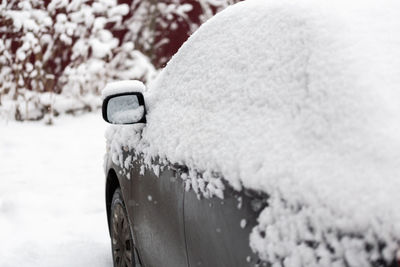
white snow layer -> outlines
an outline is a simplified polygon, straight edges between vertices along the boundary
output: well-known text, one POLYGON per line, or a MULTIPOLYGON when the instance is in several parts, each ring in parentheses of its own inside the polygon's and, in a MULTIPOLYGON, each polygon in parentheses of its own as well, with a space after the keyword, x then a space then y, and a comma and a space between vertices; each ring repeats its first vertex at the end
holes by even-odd
POLYGON ((64 116, 58 119, 54 126, 48 126, 43 123, 26 122, 22 123, 0 121, 0 267, 24 266, 29 267, 80 267, 87 266, 106 267, 112 265, 111 251, 104 200, 104 174, 101 167, 104 153, 103 134, 105 126, 99 113, 83 115, 79 117, 64 116))
POLYGON ((172 162, 185 163, 192 171, 220 173, 237 191, 244 187, 263 191, 269 195, 269 205, 260 213, 259 224, 250 235, 250 245, 261 258, 277 266, 369 266, 381 256, 388 262, 394 257, 400 238, 400 157, 400 1, 288 0, 249 0, 228 8, 203 25, 180 49, 145 95, 148 112, 146 126, 112 127, 107 134, 108 139, 114 138, 112 151, 117 152, 117 145, 124 144, 150 157, 159 156, 172 162), (132 129, 143 129, 142 136, 132 134, 132 129), (381 253, 378 244, 385 244, 381 253))
POLYGON ((145 90, 145 86, 141 81, 135 80, 125 80, 121 81, 118 81, 107 83, 106 87, 102 90, 102 98, 104 99, 109 96, 111 95, 123 93, 136 92, 142 92, 145 90))

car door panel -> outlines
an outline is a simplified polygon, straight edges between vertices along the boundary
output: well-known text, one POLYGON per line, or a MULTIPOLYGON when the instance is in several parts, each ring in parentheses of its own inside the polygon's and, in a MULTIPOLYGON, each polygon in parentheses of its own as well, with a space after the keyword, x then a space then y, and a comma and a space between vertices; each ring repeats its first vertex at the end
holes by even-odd
POLYGON ((190 266, 194 266, 221 267, 225 266, 234 267, 253 266, 257 261, 257 257, 252 252, 249 246, 249 235, 252 229, 257 224, 256 220, 261 209, 265 205, 265 198, 255 196, 246 192, 237 192, 228 187, 224 192, 224 199, 214 197, 210 199, 204 199, 199 200, 197 195, 192 191, 185 193, 185 205, 184 210, 185 228, 188 256, 190 266))
POLYGON ((141 259, 146 267, 157 267, 161 266, 182 267, 187 267, 187 261, 184 231, 183 214, 184 188, 181 179, 177 179, 174 170, 167 169, 161 170, 158 178, 152 169, 145 169, 142 175, 140 170, 141 166, 140 159, 133 162, 131 170, 131 197, 129 204, 130 216, 136 243, 141 259))

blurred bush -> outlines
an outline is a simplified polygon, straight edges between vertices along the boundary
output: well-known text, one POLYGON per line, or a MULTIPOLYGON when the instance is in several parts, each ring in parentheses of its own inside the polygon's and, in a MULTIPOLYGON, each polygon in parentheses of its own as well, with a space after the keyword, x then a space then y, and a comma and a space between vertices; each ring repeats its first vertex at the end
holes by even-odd
POLYGON ((100 91, 108 81, 126 79, 139 79, 146 83, 155 77, 158 69, 163 67, 181 45, 201 24, 220 10, 238 0, 132 0, 101 0, 97 1, 83 0, 11 0, 0 3, 0 117, 6 117, 18 120, 37 120, 45 118, 47 123, 51 123, 53 117, 61 113, 77 113, 96 109, 101 106, 100 91))

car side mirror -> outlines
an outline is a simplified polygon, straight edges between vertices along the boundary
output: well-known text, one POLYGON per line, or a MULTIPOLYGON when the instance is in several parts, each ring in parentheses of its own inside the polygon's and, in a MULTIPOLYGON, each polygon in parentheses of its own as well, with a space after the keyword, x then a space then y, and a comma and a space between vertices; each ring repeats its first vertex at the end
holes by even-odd
POLYGON ((107 122, 114 124, 127 124, 146 123, 146 117, 145 119, 146 112, 143 94, 139 92, 126 92, 122 93, 113 94, 108 96, 103 100, 102 111, 103 119, 107 122))

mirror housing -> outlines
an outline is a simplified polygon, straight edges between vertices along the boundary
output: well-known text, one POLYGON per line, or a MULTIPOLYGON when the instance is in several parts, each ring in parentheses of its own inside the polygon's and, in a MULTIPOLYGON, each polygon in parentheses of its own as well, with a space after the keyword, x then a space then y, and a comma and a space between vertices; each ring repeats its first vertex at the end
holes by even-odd
POLYGON ((102 109, 102 115, 104 120, 109 123, 116 124, 127 124, 146 123, 146 111, 144 99, 143 94, 139 92, 125 92, 123 93, 118 93, 109 95, 103 100, 102 109))

